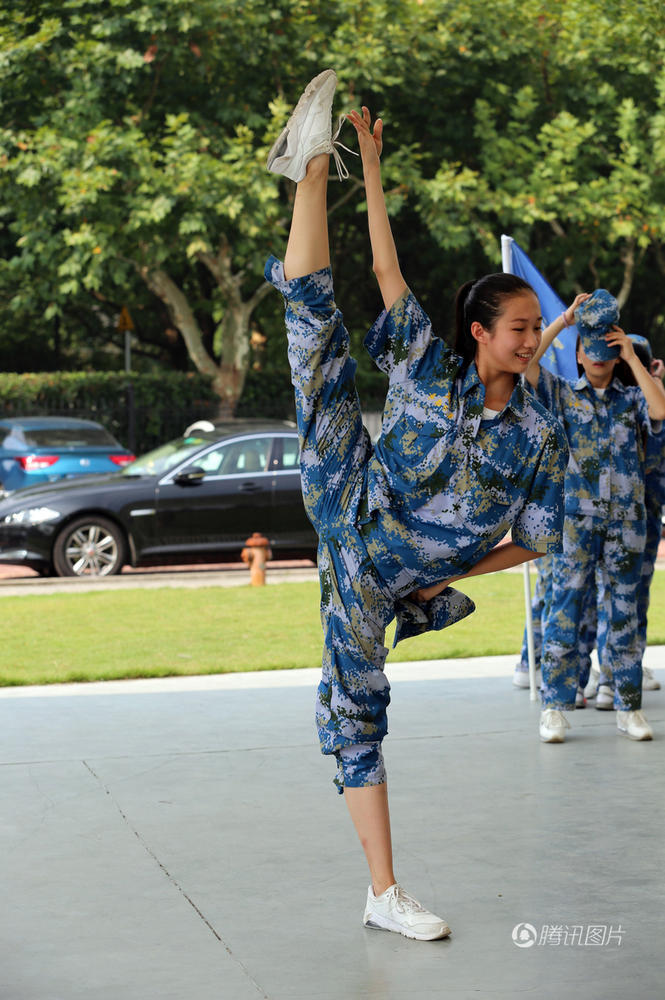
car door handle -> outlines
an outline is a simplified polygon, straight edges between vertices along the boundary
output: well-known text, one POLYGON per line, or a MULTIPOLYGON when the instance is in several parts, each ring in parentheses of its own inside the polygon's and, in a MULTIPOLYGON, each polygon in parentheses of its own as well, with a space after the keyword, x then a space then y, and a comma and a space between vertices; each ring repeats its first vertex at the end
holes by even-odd
POLYGON ((248 493, 252 493, 260 491, 260 487, 257 483, 250 481, 241 484, 239 488, 240 492, 248 493))

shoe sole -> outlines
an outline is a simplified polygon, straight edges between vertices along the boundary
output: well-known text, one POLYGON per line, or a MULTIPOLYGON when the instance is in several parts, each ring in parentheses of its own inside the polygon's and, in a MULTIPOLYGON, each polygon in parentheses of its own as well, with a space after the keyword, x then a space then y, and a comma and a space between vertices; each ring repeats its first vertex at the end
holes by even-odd
POLYGON ((596 703, 595 708, 601 711, 613 711, 614 707, 613 703, 596 703))
POLYGON ((565 735, 560 735, 544 736, 541 734, 539 734, 541 742, 548 743, 565 743, 565 735))
POLYGON ((635 735, 631 734, 625 729, 623 729, 617 726, 617 731, 621 734, 634 741, 649 741, 653 739, 653 734, 639 735, 635 735))
POLYGON ((451 933, 450 928, 444 923, 442 928, 439 932, 430 934, 420 934, 414 931, 410 932, 399 924, 386 918, 375 918, 363 919, 364 927, 385 931, 398 933, 410 939, 429 941, 442 939, 448 937, 451 933))
POLYGON ((284 128, 271 148, 267 158, 267 167, 270 172, 272 163, 277 157, 277 151, 281 146, 292 127, 292 122, 304 106, 311 101, 327 80, 334 76, 336 81, 336 74, 334 70, 328 69, 319 74, 311 80, 303 92, 284 128))

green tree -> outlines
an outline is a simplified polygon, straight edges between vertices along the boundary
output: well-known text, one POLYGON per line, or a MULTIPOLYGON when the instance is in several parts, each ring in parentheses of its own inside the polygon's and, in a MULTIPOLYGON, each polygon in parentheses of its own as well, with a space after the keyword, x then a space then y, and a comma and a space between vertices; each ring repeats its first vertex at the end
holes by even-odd
MULTIPOLYGON (((658 271, 665 271, 662 157, 665 135, 662 9, 658 0, 568 0, 555 4, 535 0, 387 0, 244 0, 24 0, 19 11, 0 6, 0 111, 0 294, 5 302, 0 332, 27 353, 38 329, 57 360, 57 338, 81 358, 84 344, 116 340, 119 309, 128 303, 145 357, 176 365, 185 357, 211 378, 227 413, 235 408, 251 361, 254 326, 269 336, 265 356, 273 357, 281 307, 261 276, 266 254, 283 248, 294 186, 265 172, 265 156, 302 84, 327 65, 335 65, 340 81, 336 109, 362 102, 387 118, 384 178, 404 270, 441 332, 446 329, 453 288, 468 277, 499 266, 499 235, 508 230, 530 252, 562 295, 600 283, 619 294, 636 326, 648 334, 663 327, 658 271)), ((379 307, 371 271, 358 168, 345 190, 332 187, 330 220, 336 284, 358 347, 361 332, 379 307)))

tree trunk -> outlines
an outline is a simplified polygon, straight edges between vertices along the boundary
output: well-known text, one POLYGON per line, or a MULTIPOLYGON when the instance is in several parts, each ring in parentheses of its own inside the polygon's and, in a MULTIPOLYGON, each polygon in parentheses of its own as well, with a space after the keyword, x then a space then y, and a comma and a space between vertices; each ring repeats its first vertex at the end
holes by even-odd
POLYGON ((248 300, 243 300, 240 291, 241 275, 232 275, 228 258, 221 253, 216 259, 201 253, 200 258, 210 269, 221 288, 226 301, 226 312, 215 337, 215 346, 222 360, 218 364, 208 353, 203 344, 202 332, 185 295, 167 273, 161 269, 139 268, 139 273, 149 289, 165 303, 172 321, 183 337, 189 356, 199 372, 211 378, 213 388, 220 398, 219 419, 233 417, 244 386, 249 360, 250 320, 252 312, 273 286, 264 281, 248 300))

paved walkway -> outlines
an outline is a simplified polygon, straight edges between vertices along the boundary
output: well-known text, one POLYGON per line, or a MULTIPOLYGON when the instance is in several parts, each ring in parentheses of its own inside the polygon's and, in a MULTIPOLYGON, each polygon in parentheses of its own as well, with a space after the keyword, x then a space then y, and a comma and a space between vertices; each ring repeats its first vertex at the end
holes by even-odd
MULTIPOLYGON (((390 738, 386 741, 398 875, 407 888, 448 919, 454 933, 447 942, 422 943, 363 928, 361 920, 368 875, 342 800, 333 792, 331 763, 318 755, 311 717, 318 670, 0 690, 0 882, 1 1000, 414 1000, 536 997, 653 1000, 662 996, 664 823, 665 690, 645 694, 645 709, 657 735, 652 744, 633 743, 616 734, 613 713, 577 712, 564 746, 540 745, 536 734, 539 706, 510 684, 514 657, 388 666, 393 689, 390 738)), ((665 686, 665 647, 651 647, 647 659, 665 686)))

